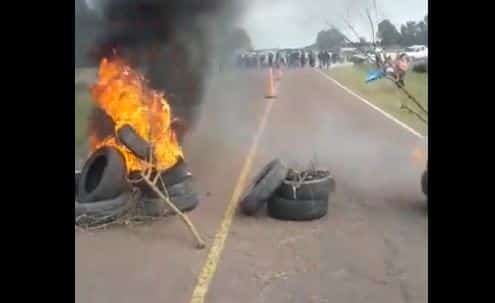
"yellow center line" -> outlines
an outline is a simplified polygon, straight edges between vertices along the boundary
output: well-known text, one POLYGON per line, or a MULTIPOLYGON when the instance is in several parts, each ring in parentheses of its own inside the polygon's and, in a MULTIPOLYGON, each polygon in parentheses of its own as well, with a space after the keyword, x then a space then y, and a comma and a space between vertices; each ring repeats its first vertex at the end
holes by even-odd
POLYGON ((251 148, 245 161, 230 201, 222 219, 220 227, 216 234, 212 245, 210 249, 205 263, 199 276, 198 275, 197 283, 194 289, 190 303, 203 303, 212 279, 215 273, 229 232, 242 190, 244 189, 247 177, 252 167, 254 157, 256 153, 258 144, 267 122, 269 114, 273 105, 273 101, 268 101, 256 134, 253 141, 251 148))

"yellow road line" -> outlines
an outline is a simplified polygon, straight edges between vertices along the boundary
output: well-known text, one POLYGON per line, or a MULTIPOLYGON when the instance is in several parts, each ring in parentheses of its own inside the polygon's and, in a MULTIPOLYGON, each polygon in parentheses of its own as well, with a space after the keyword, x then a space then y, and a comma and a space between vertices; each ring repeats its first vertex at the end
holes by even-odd
POLYGON ((273 105, 273 101, 267 101, 267 105, 264 112, 256 134, 249 152, 242 169, 230 201, 222 219, 220 227, 216 234, 205 263, 199 276, 194 290, 192 296, 190 303, 203 303, 211 281, 215 273, 228 235, 242 190, 244 189, 247 177, 251 169, 254 157, 256 153, 259 141, 267 122, 269 114, 273 105))

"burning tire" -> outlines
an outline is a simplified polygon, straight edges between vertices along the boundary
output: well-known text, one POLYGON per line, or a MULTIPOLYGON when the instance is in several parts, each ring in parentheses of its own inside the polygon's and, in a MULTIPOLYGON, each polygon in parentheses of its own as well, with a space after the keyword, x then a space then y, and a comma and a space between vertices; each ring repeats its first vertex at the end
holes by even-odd
MULTIPOLYGON (((190 182, 192 175, 189 169, 187 164, 181 159, 171 168, 165 171, 161 174, 162 181, 170 195, 172 195, 171 191, 174 192, 177 188, 181 188, 184 184, 188 184, 190 190, 193 190, 190 182)), ((144 180, 135 184, 143 193, 144 197, 155 198, 159 198, 148 186, 144 180)), ((129 175, 131 179, 139 178, 139 172, 134 172, 129 175)), ((157 183, 159 189, 163 191, 163 188, 160 182, 157 183)))
POLYGON ((121 216, 133 207, 135 200, 133 194, 129 190, 111 199, 95 201, 96 202, 85 202, 75 201, 75 220, 77 225, 85 225, 90 226, 109 222, 121 216))
POLYGON ((117 149, 110 147, 103 147, 94 152, 86 162, 81 172, 78 187, 78 200, 81 202, 89 202, 105 200, 115 198, 120 195, 128 188, 128 184, 126 180, 126 174, 127 172, 125 162, 123 157, 117 149))
POLYGON ((289 169, 278 159, 275 159, 265 166, 260 173, 256 176, 243 197, 240 202, 242 210, 246 215, 254 215, 273 194, 286 178, 289 169))
POLYGON ((285 220, 304 221, 318 219, 326 215, 328 211, 328 200, 295 200, 287 199, 274 195, 268 202, 267 208, 269 216, 276 219, 285 220))
POLYGON ((192 175, 186 162, 182 159, 180 159, 173 167, 169 169, 162 173, 162 179, 165 185, 168 186, 178 184, 191 177, 192 175))
POLYGON ((422 176, 421 180, 422 190, 425 195, 428 195, 428 176, 427 171, 426 169, 422 176))
POLYGON ((330 192, 334 190, 335 186, 335 181, 331 176, 329 171, 317 170, 312 174, 308 175, 305 180, 298 180, 297 175, 290 171, 287 177, 279 187, 276 193, 281 198, 292 200, 328 200, 330 192))
POLYGON ((141 137, 140 137, 130 125, 126 124, 120 128, 117 132, 118 139, 130 150, 138 157, 143 160, 148 159, 151 149, 150 145, 141 137))

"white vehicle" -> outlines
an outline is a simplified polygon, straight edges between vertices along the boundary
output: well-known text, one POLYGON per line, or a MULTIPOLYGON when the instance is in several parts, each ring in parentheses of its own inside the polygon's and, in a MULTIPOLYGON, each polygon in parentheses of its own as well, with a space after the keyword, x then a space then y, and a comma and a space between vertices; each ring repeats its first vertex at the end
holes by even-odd
POLYGON ((426 59, 428 56, 428 49, 426 46, 422 45, 412 45, 414 46, 407 47, 404 51, 405 54, 414 61, 417 60, 422 59, 426 59))

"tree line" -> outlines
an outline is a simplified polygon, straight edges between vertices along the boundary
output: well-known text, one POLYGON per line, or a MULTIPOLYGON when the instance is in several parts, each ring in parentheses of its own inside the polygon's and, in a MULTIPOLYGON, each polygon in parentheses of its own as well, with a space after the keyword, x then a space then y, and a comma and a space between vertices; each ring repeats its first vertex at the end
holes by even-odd
POLYGON ((418 44, 423 45, 428 45, 428 16, 425 16, 424 19, 418 22, 413 21, 409 21, 404 24, 400 25, 400 32, 387 18, 378 24, 378 38, 380 39, 383 46, 388 46, 397 45, 406 46, 418 44))
MULTIPOLYGON (((424 45, 428 45, 428 16, 425 16, 424 19, 418 22, 414 21, 409 21, 401 25, 399 29, 387 19, 380 22, 377 29, 377 44, 384 47, 393 46, 408 46, 417 44, 424 45)), ((332 28, 318 32, 316 40, 316 44, 319 49, 328 49, 333 50, 348 46, 357 47, 363 47, 368 46, 372 43, 363 37, 359 37, 359 42, 350 42, 349 39, 338 29, 332 26, 332 28)))

